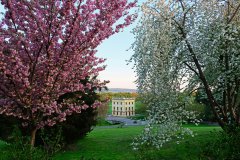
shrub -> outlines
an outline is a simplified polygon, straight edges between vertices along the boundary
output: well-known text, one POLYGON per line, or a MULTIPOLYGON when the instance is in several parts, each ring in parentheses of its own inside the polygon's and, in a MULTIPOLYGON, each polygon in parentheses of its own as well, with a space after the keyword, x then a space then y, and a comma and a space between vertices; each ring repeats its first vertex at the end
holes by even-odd
POLYGON ((206 144, 205 148, 203 150, 202 157, 208 159, 230 160, 238 160, 240 156, 240 128, 238 128, 234 130, 228 129, 227 130, 215 133, 212 133, 217 137, 215 141, 212 141, 206 144))
POLYGON ((96 117, 97 113, 95 109, 91 108, 86 108, 88 109, 84 110, 79 114, 75 114, 68 118, 64 123, 60 125, 62 127, 62 131, 63 139, 66 144, 71 144, 75 142, 79 139, 84 137, 86 134, 92 130, 92 126, 95 126, 97 122, 96 117))
POLYGON ((29 142, 30 137, 26 136, 22 136, 21 130, 16 126, 12 128, 14 129, 13 130, 11 140, 13 142, 9 143, 8 143, 1 148, 0 153, 0 160, 49 160, 51 159, 51 155, 50 155, 41 147, 34 147, 33 149, 31 145, 26 143, 27 142, 29 142))
POLYGON ((86 108, 88 109, 84 110, 79 114, 74 114, 68 117, 67 118, 63 123, 55 125, 56 126, 50 127, 46 127, 39 132, 37 134, 36 141, 36 145, 39 146, 44 146, 44 148, 48 150, 48 152, 52 154, 60 149, 64 146, 66 146, 74 143, 81 138, 83 138, 86 134, 92 130, 92 126, 97 124, 96 115, 97 114, 96 109, 90 108, 86 108))
POLYGON ((13 137, 12 138, 13 134, 12 136, 14 129, 17 127, 15 126, 19 126, 19 121, 13 117, 7 117, 3 115, 0 114, 0 139, 5 140, 3 141, 9 142, 11 141, 13 137))
POLYGON ((146 104, 145 104, 141 101, 136 101, 135 105, 136 111, 135 110, 136 114, 140 114, 145 116, 145 118, 148 114, 147 110, 149 109, 146 104))
POLYGON ((0 160, 48 160, 52 159, 44 150, 44 149, 38 147, 33 148, 32 149, 30 145, 22 143, 23 142, 15 142, 17 143, 13 143, 9 144, 0 151, 0 160))

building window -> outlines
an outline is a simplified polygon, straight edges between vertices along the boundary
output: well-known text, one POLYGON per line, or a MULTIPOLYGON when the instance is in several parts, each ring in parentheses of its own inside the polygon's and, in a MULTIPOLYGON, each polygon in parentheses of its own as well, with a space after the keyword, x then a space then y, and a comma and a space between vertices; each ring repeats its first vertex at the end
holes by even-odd
POLYGON ((129 110, 130 112, 130 108, 129 106, 129 110))
POLYGON ((117 106, 117 110, 118 112, 118 108, 117 106))
POLYGON ((133 111, 133 106, 132 109, 133 111))
POLYGON ((115 104, 115 102, 112 103, 115 104))
POLYGON ((132 104, 134 104, 133 101, 132 104))
POLYGON ((120 107, 120 110, 122 110, 122 107, 120 107))
POLYGON ((117 103, 118 105, 118 102, 117 103))
POLYGON ((130 106, 130 101, 129 104, 130 106))
POLYGON ((121 104, 122 106, 122 101, 121 104))

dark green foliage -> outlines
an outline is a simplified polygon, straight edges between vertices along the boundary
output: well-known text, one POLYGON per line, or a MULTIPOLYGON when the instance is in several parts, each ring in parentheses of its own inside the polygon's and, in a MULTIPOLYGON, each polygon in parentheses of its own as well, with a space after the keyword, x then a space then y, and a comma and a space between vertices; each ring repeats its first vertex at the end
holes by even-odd
MULTIPOLYGON (((59 132, 60 129, 61 131, 62 139, 62 143, 66 145, 74 143, 79 139, 84 137, 86 134, 92 130, 92 126, 95 126, 97 122, 96 118, 97 114, 97 110, 94 108, 90 107, 86 109, 81 111, 81 113, 75 113, 70 116, 67 117, 65 121, 52 127, 47 127, 42 131, 44 135, 48 135, 49 139, 50 137, 54 138, 55 137, 55 133, 59 132)), ((99 97, 96 93, 95 90, 98 88, 93 88, 84 93, 80 91, 76 92, 67 93, 59 97, 58 102, 59 103, 60 103, 65 100, 70 100, 80 104, 84 101, 88 106, 91 106, 95 101, 99 99, 99 97)), ((44 142, 44 138, 43 138, 38 135, 37 138, 38 136, 37 144, 41 144, 44 142)), ((80 82, 83 84, 90 83, 93 81, 91 80, 87 79, 83 81, 80 82)))
POLYGON ((240 156, 240 128, 238 128, 234 130, 226 130, 226 132, 222 131, 221 132, 213 133, 211 134, 215 134, 216 140, 214 140, 206 144, 205 148, 204 146, 203 154, 202 154, 204 158, 208 159, 227 160, 239 160, 240 156))
POLYGON ((0 114, 0 139, 6 141, 6 142, 10 142, 13 138, 13 135, 12 135, 15 128, 15 127, 20 125, 19 121, 16 118, 12 117, 9 116, 9 117, 0 114))
POLYGON ((204 121, 215 122, 217 121, 213 113, 208 99, 203 90, 199 90, 196 92, 195 101, 198 103, 203 104, 205 105, 204 110, 204 114, 201 119, 204 121))
POLYGON ((52 129, 51 127, 49 130, 45 129, 44 131, 43 129, 38 132, 36 139, 36 144, 39 145, 41 145, 37 147, 43 148, 44 151, 50 156, 51 156, 55 153, 61 150, 64 145, 63 144, 62 130, 61 126, 59 126, 52 129), (47 132, 43 132, 46 131, 47 130, 47 132))
POLYGON ((136 111, 135 110, 136 114, 140 114, 145 116, 145 118, 148 114, 147 110, 149 110, 149 109, 146 104, 142 103, 142 101, 136 101, 135 105, 136 111))
POLYGON ((69 117, 68 118, 63 124, 59 124, 62 128, 62 133, 63 139, 66 144, 71 144, 75 142, 80 138, 84 137, 86 134, 92 130, 92 126, 95 126, 97 122, 96 119, 96 117, 97 113, 95 109, 91 108, 86 108, 88 109, 84 110, 79 114, 75 114, 69 117))
POLYGON ((125 98, 136 98, 136 101, 138 101, 139 97, 138 93, 123 92, 115 92, 117 93, 111 92, 102 92, 99 94, 101 98, 106 99, 111 99, 115 97, 122 98, 120 97, 125 98))
POLYGON ((50 160, 52 159, 49 155, 45 153, 43 149, 39 148, 31 148, 31 146, 21 142, 15 143, 13 143, 9 144, 1 150, 0 151, 0 160, 50 160))
POLYGON ((82 156, 81 155, 80 160, 102 160, 98 158, 86 158, 82 156))
POLYGON ((29 141, 30 137, 26 136, 22 136, 22 133, 20 129, 17 126, 13 127, 13 128, 11 141, 13 142, 5 144, 2 148, 1 146, 0 155, 0 160, 50 160, 52 159, 52 155, 49 155, 42 147, 32 148, 30 144, 26 144, 26 141, 29 141))
POLYGON ((145 120, 146 118, 146 116, 142 114, 136 114, 135 116, 131 117, 131 119, 136 120, 145 120))

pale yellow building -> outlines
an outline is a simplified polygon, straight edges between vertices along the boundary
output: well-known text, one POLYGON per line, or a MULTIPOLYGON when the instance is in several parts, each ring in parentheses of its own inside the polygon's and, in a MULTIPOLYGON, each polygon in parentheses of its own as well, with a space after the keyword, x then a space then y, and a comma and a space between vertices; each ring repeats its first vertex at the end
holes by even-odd
POLYGON ((135 99, 133 98, 112 98, 112 115, 115 116, 127 117, 128 116, 134 116, 135 114, 135 99))

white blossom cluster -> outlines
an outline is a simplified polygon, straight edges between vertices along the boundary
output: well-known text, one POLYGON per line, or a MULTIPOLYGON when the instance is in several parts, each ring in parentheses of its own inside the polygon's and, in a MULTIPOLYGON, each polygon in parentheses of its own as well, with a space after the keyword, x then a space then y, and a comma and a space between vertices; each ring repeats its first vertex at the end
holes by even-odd
POLYGON ((148 125, 146 125, 141 135, 135 138, 132 144, 135 150, 139 149, 142 145, 146 145, 153 146, 159 149, 163 146, 163 144, 173 139, 175 140, 183 138, 185 134, 193 136, 193 132, 187 128, 183 128, 182 124, 188 121, 196 123, 200 122, 196 118, 196 114, 191 111, 186 111, 185 106, 186 102, 182 103, 179 100, 179 96, 185 77, 189 76, 189 73, 186 73, 181 62, 183 57, 178 56, 181 48, 176 43, 180 38, 176 33, 176 29, 172 24, 172 19, 166 19, 169 17, 174 15, 175 8, 173 6, 173 10, 168 10, 172 2, 166 3, 163 1, 154 1, 150 0, 144 4, 142 8, 143 14, 140 24, 135 28, 134 33, 136 36, 136 40, 133 46, 135 53, 131 59, 135 64, 136 71, 138 77, 137 82, 139 91, 142 96, 149 109, 148 125), (165 18, 159 14, 164 13, 165 18))
POLYGON ((132 144, 135 150, 139 149, 142 145, 153 146, 159 148, 168 141, 183 138, 185 134, 194 135, 189 129, 182 127, 182 124, 190 121, 195 123, 199 122, 194 112, 186 110, 186 102, 179 101, 180 91, 190 92, 197 88, 202 88, 221 127, 232 126, 240 123, 240 22, 239 2, 234 0, 221 1, 215 0, 200 0, 196 1, 188 0, 149 0, 142 5, 142 15, 140 23, 134 30, 135 38, 135 42, 133 48, 135 52, 130 61, 134 62, 136 71, 138 77, 137 82, 139 91, 149 108, 149 123, 138 137, 137 136, 132 144))

